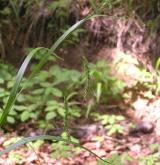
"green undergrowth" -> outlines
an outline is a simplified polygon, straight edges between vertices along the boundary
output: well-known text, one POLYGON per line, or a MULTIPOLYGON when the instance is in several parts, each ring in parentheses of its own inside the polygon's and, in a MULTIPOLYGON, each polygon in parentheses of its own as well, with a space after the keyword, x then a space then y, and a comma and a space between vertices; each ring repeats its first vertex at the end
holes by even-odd
MULTIPOLYGON (((32 120, 37 126, 46 130, 54 127, 53 119, 55 123, 59 120, 66 122, 64 124, 64 130, 67 134, 68 124, 67 126, 68 120, 78 118, 84 116, 90 117, 88 116, 92 113, 99 104, 104 103, 108 103, 110 98, 118 99, 120 96, 120 94, 124 87, 124 83, 114 77, 110 76, 110 70, 106 61, 102 60, 94 64, 90 63, 86 60, 86 68, 85 65, 82 72, 76 70, 64 68, 56 64, 56 58, 53 57, 48 59, 49 66, 45 65, 39 74, 32 78, 32 81, 28 81, 28 78, 24 78, 20 86, 25 88, 22 92, 18 94, 17 99, 7 117, 8 126, 12 127, 12 124, 18 124, 21 122, 25 123, 32 120), (94 101, 88 110, 88 105, 83 103, 84 101, 90 103, 90 100, 94 101), (68 96, 67 97, 67 106, 64 100, 64 95, 68 96), (68 109, 67 115, 70 117, 65 119, 66 115, 66 109, 68 109), (88 67, 88 72, 86 70, 88 67)), ((14 83, 15 79, 14 74, 15 76, 16 69, 9 64, 0 64, 1 72, 0 76, 1 90, 1 112, 3 112, 4 106, 7 103, 9 95, 14 83)), ((52 144, 53 150, 51 155, 55 158, 60 158, 73 155, 73 152, 78 154, 82 150, 78 146, 74 148, 64 144, 61 140, 57 142, 52 144)), ((4 143, 4 147, 13 144, 20 140, 18 138, 14 138, 9 140, 4 143)), ((16 154, 16 163, 22 159, 22 155, 16 154)), ((107 129, 110 129, 110 134, 119 132, 108 127, 107 129)), ((69 135, 66 135, 70 137, 72 142, 76 142, 78 145, 78 141, 69 135)), ((9 159, 13 159, 13 151, 9 155, 9 159)), ((31 71, 35 69, 36 64, 32 64, 31 71)), ((34 60, 38 61, 41 59, 36 55, 34 60)), ((30 145, 32 150, 36 142, 30 145)), ((46 54, 45 50, 38 53, 42 54, 46 54)), ((114 123, 107 123, 111 125, 117 123, 114 120, 114 123)), ((62 138, 64 137, 62 134, 62 138)))
MULTIPOLYGON (((36 48, 30 51, 19 69, 12 88, 3 110, 1 115, 0 122, 1 129, 5 124, 9 115, 13 110, 15 103, 22 92, 23 90, 24 92, 28 84, 24 83, 24 87, 21 87, 21 83, 24 76, 26 70, 32 58, 36 56, 38 52, 41 55, 41 51, 45 50, 45 54, 41 57, 39 62, 36 66, 32 68, 33 70, 30 75, 27 79, 28 82, 32 82, 37 75, 37 74, 48 60, 51 55, 54 55, 54 57, 58 57, 54 54, 55 51, 64 40, 78 27, 82 24, 89 19, 96 17, 95 15, 91 15, 85 18, 86 19, 81 20, 72 26, 67 30, 65 32, 49 49, 41 47, 36 48)), ((69 108, 70 108, 69 104, 69 100, 73 94, 68 95, 66 94, 67 88, 63 91, 64 104, 63 107, 65 111, 63 116, 64 126, 63 128, 65 133, 67 137, 65 138, 57 136, 43 135, 24 138, 13 144, 8 147, 2 151, 1 150, 0 155, 2 155, 11 151, 22 145, 33 141, 40 140, 45 140, 56 141, 60 142, 61 141, 78 146, 88 151, 99 159, 103 161, 105 163, 109 163, 103 159, 89 149, 83 146, 76 142, 72 141, 68 131, 68 122, 69 108)), ((55 88, 56 93, 58 90, 58 95, 56 94, 57 98, 62 96, 61 95, 57 88, 52 87, 55 88)), ((42 76, 43 78, 46 76, 42 76)), ((63 82, 60 78, 61 81, 63 82)))
MULTIPOLYGON (((70 136, 68 129, 71 121, 81 117, 89 118, 91 114, 94 119, 101 122, 107 130, 109 137, 117 133, 122 134, 124 130, 120 123, 124 118, 123 116, 115 115, 102 114, 98 110, 99 105, 105 105, 109 104, 111 100, 118 100, 123 99, 124 95, 123 91, 126 85, 124 82, 111 75, 108 65, 105 60, 98 61, 94 64, 87 61, 85 57, 82 59, 84 66, 81 71, 62 67, 57 64, 57 60, 60 60, 54 53, 58 46, 80 25, 89 19, 96 16, 90 16, 78 22, 68 30, 52 45, 50 49, 40 47, 29 50, 29 54, 25 59, 18 72, 17 77, 15 77, 16 69, 9 64, 0 63, 0 112, 1 110, 0 126, 8 126, 14 128, 15 124, 23 123, 25 124, 31 121, 37 126, 46 130, 55 126, 56 121, 63 123, 63 130, 65 135, 57 136, 43 135, 23 138, 22 140, 16 139, 3 145, 10 145, 6 149, 0 152, 0 156, 11 151, 22 145, 30 142, 31 147, 42 145, 33 141, 40 140, 49 140, 55 142, 52 146, 53 147, 52 154, 53 158, 58 156, 63 157, 66 153, 70 155, 69 151, 71 148, 67 144, 76 146, 77 152, 79 152, 79 148, 87 150, 102 161, 102 164, 123 164, 122 156, 115 154, 105 160, 87 148, 80 145, 77 140, 70 136), (29 69, 30 76, 23 77, 28 65, 33 57, 37 63, 31 64, 30 71, 29 69), (43 65, 46 63, 50 65, 43 65)), ((154 77, 152 74, 144 69, 139 68, 140 74, 144 76, 144 80, 137 80, 137 84, 140 83, 157 94, 159 93, 159 73, 158 69, 159 65, 157 62, 156 81, 146 81, 147 78, 154 77)), ((150 158, 152 162, 158 161, 156 155, 153 157, 148 157, 148 159, 142 158, 142 162, 146 162, 150 158)), ((125 155, 123 159, 130 161, 130 157, 125 155)), ((54 4, 53 8, 58 8, 56 7, 61 4, 57 2, 57 6, 54 4)), ((73 35, 77 39, 78 32, 73 35)), ((15 4, 11 4, 14 10, 15 4)), ((15 13, 18 21, 18 16, 16 12, 15 13)), ((17 154, 17 159, 21 159, 20 158, 17 154)), ((14 155, 10 155, 12 159, 14 155)))
MULTIPOLYGON (((95 64, 91 63, 88 63, 89 67, 90 80, 89 81, 89 91, 87 91, 87 95, 84 99, 84 92, 83 88, 85 88, 87 79, 85 75, 85 69, 81 72, 77 70, 64 68, 55 63, 56 59, 54 58, 48 60, 48 62, 53 63, 46 67, 36 76, 31 81, 27 81, 27 77, 23 79, 21 86, 25 85, 26 89, 18 95, 17 100, 15 104, 7 117, 7 121, 11 124, 15 124, 21 122, 27 122, 31 120, 35 121, 41 128, 46 128, 46 124, 48 127, 53 126, 52 122, 54 119, 58 120, 64 118, 65 115, 64 94, 69 96, 68 104, 69 108, 69 114, 70 118, 77 118, 90 113, 86 110, 93 111, 97 105, 102 103, 107 104, 110 98, 118 99, 120 97, 120 93, 124 87, 124 83, 114 77, 110 75, 109 67, 105 61, 99 61, 95 64), (82 102, 85 98, 89 105, 82 105, 82 102), (92 105, 89 104, 92 99, 92 105)), ((14 74, 15 76, 16 69, 9 64, 0 64, 0 78, 1 88, 0 86, 1 94, 0 96, 1 100, 0 108, 1 106, 1 112, 5 105, 9 95, 15 79, 14 74)), ((34 68, 34 63, 30 68, 34 68)), ((36 60, 40 60, 37 57, 36 60)))
MULTIPOLYGON (((95 121, 99 121, 106 128, 108 136, 111 136, 117 134, 123 134, 124 130, 120 123, 121 121, 125 120, 124 116, 111 114, 107 114, 107 108, 106 110, 106 114, 102 114, 96 108, 103 104, 107 106, 110 102, 110 100, 118 100, 124 98, 126 93, 122 93, 126 85, 123 81, 119 80, 113 76, 111 76, 110 69, 106 61, 102 60, 98 61, 94 64, 87 61, 87 59, 83 59, 84 66, 81 71, 79 70, 64 68, 57 64, 57 57, 52 57, 48 59, 48 65, 44 65, 43 69, 29 82, 27 77, 22 80, 21 87, 25 86, 25 89, 18 96, 14 106, 12 108, 7 118, 8 126, 12 127, 12 124, 26 123, 32 121, 39 127, 45 129, 53 128, 56 121, 64 121, 64 128, 64 133, 68 133, 68 121, 74 120, 84 116, 88 118, 92 117, 95 121), (68 109, 68 116, 66 119, 66 109, 68 109), (66 103, 64 100, 64 96, 67 96, 66 103)), ((16 68, 14 68, 11 64, 1 63, 0 66, 0 100, 1 112, 2 112, 10 94, 10 91, 13 86, 15 79, 16 68)), ((66 156, 71 157, 81 152, 81 147, 78 146, 78 140, 71 136, 62 134, 62 141, 58 141, 58 138, 52 145, 52 158, 65 158, 66 156), (70 146, 63 142, 63 138, 65 139, 69 137, 71 141, 76 143, 77 147, 70 146)), ((139 83, 143 85, 148 91, 151 90, 152 94, 159 95, 159 80, 159 59, 156 66, 156 71, 157 81, 155 81, 155 75, 147 70, 138 67, 140 78, 143 74, 143 79, 137 79, 137 86, 139 89, 139 83)), ((153 164, 159 161, 158 152, 155 153, 146 158, 141 156, 136 160, 131 157, 125 151, 123 155, 114 154, 106 160, 113 162, 117 165, 126 162, 138 161, 142 164, 153 164)), ((15 143, 21 139, 17 137, 7 141, 2 145, 5 147, 12 144, 16 147, 15 143)), ((40 143, 37 141, 31 143, 28 147, 31 145, 31 149, 41 146, 44 142, 40 143)), ((16 154, 17 163, 24 156, 16 154)), ((40 59, 37 53, 34 60, 38 63, 40 59)), ((34 70, 37 64, 32 64, 30 71, 34 70)), ((9 159, 13 159, 13 151, 9 155, 9 159)), ((40 54, 46 54, 45 50, 41 50, 40 54)), ((135 84, 132 88, 136 88, 135 84)), ((101 165, 101 162, 97 163, 101 165)), ((141 85, 139 91, 142 87, 141 85)))

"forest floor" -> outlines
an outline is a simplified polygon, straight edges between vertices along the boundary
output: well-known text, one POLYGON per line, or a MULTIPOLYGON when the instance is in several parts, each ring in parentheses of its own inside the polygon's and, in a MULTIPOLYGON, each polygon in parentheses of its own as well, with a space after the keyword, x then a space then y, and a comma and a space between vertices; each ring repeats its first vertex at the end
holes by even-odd
MULTIPOLYGON (((72 136, 79 140, 80 144, 89 149, 103 159, 107 159, 108 163, 100 162, 98 160, 94 155, 87 151, 75 146, 56 141, 55 143, 38 141, 24 145, 4 155, 0 156, 0 165, 96 165, 101 164, 124 165, 160 165, 160 109, 159 111, 160 103, 160 88, 159 77, 160 73, 156 74, 154 69, 150 63, 154 63, 156 59, 148 63, 148 57, 154 54, 152 49, 150 52, 150 47, 159 53, 159 42, 155 34, 155 38, 149 34, 143 21, 133 11, 129 19, 123 19, 126 17, 124 9, 117 7, 107 17, 99 18, 95 18, 85 24, 83 28, 87 29, 90 33, 82 35, 82 39, 84 36, 84 42, 79 43, 75 46, 81 48, 78 50, 72 48, 64 57, 64 61, 62 65, 71 68, 78 68, 81 64, 80 59, 84 54, 94 61, 98 59, 104 59, 109 62, 112 74, 119 79, 123 80, 127 85, 121 94, 126 97, 118 101, 111 101, 105 108, 101 105, 97 107, 98 112, 106 113, 108 115, 120 115, 125 118, 117 124, 123 127, 123 131, 120 133, 116 133, 111 136, 108 135, 108 131, 102 122, 83 120, 83 117, 71 124, 79 126, 76 131, 72 131, 71 125, 69 125, 70 131, 72 136), (87 52, 79 50, 89 46, 87 52), (95 43, 99 44, 103 47, 98 48, 94 45, 95 43), (140 64, 137 60, 138 59, 143 64, 140 64), (145 66, 146 70, 141 66, 145 66), (89 47, 92 43, 93 45, 89 47)), ((6 128, 8 133, 4 132, 0 132, 0 151, 14 143, 22 137, 40 135, 45 132, 39 128, 35 128, 34 124, 31 120, 30 122, 21 124, 6 128)), ((18 33, 18 41, 15 40, 15 28, 6 39, 5 45, 7 49, 7 54, 12 54, 9 56, 9 61, 14 61, 15 66, 19 65, 17 62, 24 50, 19 50, 20 46, 16 47, 15 51, 12 52, 13 42, 21 44, 25 37, 24 36, 24 32, 20 35, 18 33)), ((40 26, 39 22, 35 20, 35 32, 31 33, 29 30, 26 34, 30 34, 31 39, 35 40, 33 43, 39 40, 39 36, 34 38, 37 34, 38 29, 43 32, 45 26, 40 26)), ((90 9, 86 4, 82 12, 84 16, 89 13, 90 9)), ((45 134, 57 135, 56 130, 48 130, 45 134)), ((33 15, 39 15, 38 13, 36 14, 33 9, 33 15)), ((52 36, 51 33, 43 33, 52 36)), ((41 20, 45 23, 45 18, 41 20)), ((148 22, 153 26, 152 22, 148 22)), ((60 120, 60 124, 64 125, 60 120)), ((28 35, 28 41, 30 42, 28 35)))
MULTIPOLYGON (((132 63, 127 63, 124 59, 123 67, 115 72, 115 70, 112 71, 114 75, 123 79, 128 85, 125 92, 129 94, 130 97, 115 103, 108 106, 108 114, 117 114, 125 116, 125 119, 119 123, 124 129, 123 133, 112 135, 114 136, 108 136, 105 127, 99 122, 90 122, 83 125, 73 134, 79 141, 81 145, 91 150, 103 159, 110 157, 107 164, 120 165, 118 164, 131 165, 137 165, 144 164, 153 165, 160 161, 158 157, 159 156, 160 130, 160 113, 159 109, 160 105, 160 97, 153 93, 148 89, 144 88, 138 79, 142 80, 142 75, 138 75, 137 69, 133 61, 135 60, 128 60, 132 63)), ((98 164, 96 157, 89 152, 74 146, 65 144, 60 142, 56 142, 54 147, 48 142, 43 143, 39 142, 34 142, 10 152, 0 157, 0 164, 11 165, 19 164, 22 165, 40 165, 44 164, 51 165, 94 165, 98 164)), ((15 138, 19 137, 23 134, 30 136, 39 135, 42 131, 34 128, 31 122, 27 124, 23 124, 14 132, 5 134, 1 131, 0 142, 0 151, 17 140, 15 138)), ((117 52, 124 58, 125 54, 121 52, 117 52)), ((103 162, 99 162, 99 164, 104 164, 103 162)), ((116 68, 112 66, 111 68, 116 68)))

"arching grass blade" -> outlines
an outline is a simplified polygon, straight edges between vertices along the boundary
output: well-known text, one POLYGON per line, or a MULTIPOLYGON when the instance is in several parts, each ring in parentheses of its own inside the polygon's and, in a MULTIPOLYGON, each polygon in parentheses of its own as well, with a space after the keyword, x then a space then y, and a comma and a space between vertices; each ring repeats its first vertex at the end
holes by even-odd
POLYGON ((45 135, 40 135, 38 136, 28 137, 24 138, 13 144, 8 147, 2 151, 0 151, 0 156, 13 150, 21 146, 22 145, 26 144, 26 143, 38 140, 43 140, 58 141, 62 141, 67 143, 72 144, 85 150, 86 150, 92 154, 96 157, 104 162, 104 164, 110 163, 108 162, 107 161, 103 159, 99 156, 87 148, 79 144, 72 141, 68 141, 68 140, 57 136, 45 135))
POLYGON ((42 47, 38 47, 40 48, 37 48, 30 52, 29 54, 24 61, 19 70, 17 76, 13 87, 8 100, 6 105, 1 116, 0 121, 0 127, 2 127, 3 126, 12 107, 16 99, 17 94, 19 89, 20 84, 24 74, 28 65, 30 61, 34 55, 35 54, 40 50, 42 49, 42 47))

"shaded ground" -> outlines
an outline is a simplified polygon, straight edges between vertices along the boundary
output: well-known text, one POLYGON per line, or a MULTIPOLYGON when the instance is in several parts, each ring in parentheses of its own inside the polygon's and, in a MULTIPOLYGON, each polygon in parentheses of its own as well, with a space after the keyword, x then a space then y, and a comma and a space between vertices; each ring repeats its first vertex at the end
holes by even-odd
MULTIPOLYGON (((108 60, 111 65, 112 70, 112 74, 126 82, 127 86, 123 94, 129 95, 125 99, 115 103, 111 103, 106 110, 110 112, 109 114, 120 114, 125 116, 125 119, 119 123, 124 127, 123 133, 114 135, 112 137, 107 135, 107 131, 101 123, 96 122, 85 126, 81 124, 77 131, 71 131, 71 135, 79 138, 80 143, 94 152, 101 157, 104 158, 112 156, 117 153, 122 157, 117 156, 113 157, 114 161, 112 164, 120 164, 120 158, 123 165, 133 165, 146 164, 147 158, 153 157, 149 160, 151 165, 160 161, 156 154, 159 154, 160 116, 159 108, 160 102, 160 97, 148 88, 144 87, 143 83, 147 81, 154 86, 154 78, 152 77, 148 79, 135 67, 138 65, 137 58, 148 70, 153 71, 152 62, 154 63, 155 59, 151 62, 149 55, 150 51, 152 52, 149 47, 154 39, 147 35, 147 30, 139 18, 133 14, 133 17, 129 19, 123 19, 124 14, 121 9, 116 8, 112 15, 102 19, 94 19, 84 26, 89 29, 89 34, 85 40, 80 46, 80 49, 76 48, 64 54, 65 61, 67 66, 77 68, 81 65, 80 60, 83 55, 87 55, 93 61, 95 61, 102 58, 108 60), (118 19, 112 19, 116 16, 118 19), (84 47, 88 47, 86 51, 84 47), (136 56, 136 60, 132 58, 136 56)), ((65 145, 60 143, 58 147, 52 148, 49 142, 46 142, 41 145, 36 144, 41 147, 22 147, 13 152, 0 157, 0 164, 12 165, 16 164, 27 165, 38 164, 75 165, 92 165, 97 164, 96 158, 87 151, 81 151, 77 148, 71 146, 71 152, 66 149, 61 149, 61 147, 65 145), (56 153, 57 160, 51 157, 51 153, 56 153)), ((38 135, 44 132, 40 130, 35 130, 30 123, 22 125, 18 132, 11 133, 7 135, 2 133, 0 139, 0 149, 5 148, 4 144, 6 140, 10 139, 12 137, 16 137, 20 134, 29 136, 38 135)), ((50 130, 48 133, 52 135, 56 135, 55 130, 50 130)), ((19 54, 25 54, 23 53, 18 50, 19 54)), ((13 132, 9 127, 8 131, 13 132)), ((156 41, 157 46, 159 41, 156 41)), ((34 146, 34 143, 29 145, 34 146)), ((12 52, 7 48, 8 51, 12 52)))
MULTIPOLYGON (((134 58, 132 57, 127 63, 125 57, 126 55, 116 50, 113 50, 113 59, 110 55, 108 58, 106 53, 105 59, 111 58, 112 71, 114 75, 124 80, 128 85, 124 93, 129 94, 129 98, 127 98, 122 101, 116 103, 116 105, 109 105, 107 110, 109 114, 120 114, 125 116, 125 120, 124 120, 119 123, 124 129, 123 133, 110 136, 107 135, 107 131, 101 123, 102 122, 92 122, 92 124, 85 125, 81 125, 74 130, 72 127, 70 131, 71 135, 79 139, 81 145, 82 145, 93 151, 95 153, 102 158, 113 157, 112 164, 118 165, 120 161, 125 165, 132 165, 147 164, 147 158, 153 157, 154 161, 151 165, 156 163, 160 161, 156 154, 159 153, 159 146, 160 140, 159 136, 160 132, 160 114, 159 110, 160 100, 159 96, 155 95, 154 93, 150 93, 150 89, 147 89, 140 85, 137 85, 137 82, 141 82, 142 78, 137 69, 137 64, 133 62, 134 58), (120 61, 117 54, 114 59, 114 52, 118 53, 122 59, 120 61), (117 63, 117 60, 118 60, 124 64, 117 63), (120 155, 119 158, 116 154, 120 155)), ((97 161, 94 155, 93 155, 87 151, 81 150, 79 148, 71 146, 71 148, 62 149, 60 148, 66 144, 60 143, 55 143, 60 145, 51 147, 50 142, 46 142, 42 144, 37 144, 36 148, 33 143, 26 147, 22 147, 8 154, 4 155, 0 157, 0 164, 12 165, 17 164, 29 165, 33 164, 64 165, 92 165, 97 164, 97 161), (50 156, 54 153, 56 155, 56 159, 50 156)), ((16 130, 22 130, 20 134, 24 134, 28 136, 32 136, 42 134, 41 130, 36 130, 29 124, 27 125, 25 124, 16 130)), ((15 132, 10 134, 5 134, 1 133, 0 144, 2 150, 6 141, 12 137, 17 137, 20 132, 15 132)), ((49 130, 47 134, 54 135, 61 134, 56 132, 58 130, 49 130)))

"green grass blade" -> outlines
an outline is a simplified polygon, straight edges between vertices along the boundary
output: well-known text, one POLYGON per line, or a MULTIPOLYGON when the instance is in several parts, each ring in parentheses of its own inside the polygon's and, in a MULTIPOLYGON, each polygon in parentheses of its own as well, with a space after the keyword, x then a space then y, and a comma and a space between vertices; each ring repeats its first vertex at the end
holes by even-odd
POLYGON ((64 41, 65 38, 66 40, 66 36, 67 37, 77 28, 82 24, 88 20, 92 18, 99 16, 97 15, 93 15, 89 16, 79 21, 68 29, 55 43, 50 49, 51 52, 54 52, 57 47, 64 41))
MULTIPOLYGON (((3 126, 12 107, 16 99, 16 97, 18 93, 18 89, 23 76, 28 65, 34 55, 41 49, 46 49, 41 47, 40 48, 36 48, 30 52, 28 56, 26 58, 18 72, 16 79, 16 80, 13 87, 6 105, 0 119, 0 129, 3 126)), ((51 47, 49 50, 49 53, 45 56, 42 57, 39 63, 35 69, 34 68, 33 72, 30 77, 29 80, 33 77, 35 76, 35 74, 39 72, 42 67, 47 61, 48 57, 49 57, 50 53, 52 54, 60 44, 64 41, 66 37, 78 27, 86 21, 90 19, 101 15, 93 15, 91 16, 84 18, 86 19, 81 20, 68 29, 51 47)))
POLYGON ((103 15, 92 15, 90 16, 89 16, 79 21, 75 24, 72 26, 66 31, 65 32, 51 47, 49 50, 49 54, 48 52, 47 56, 43 56, 39 63, 38 65, 37 63, 37 65, 33 71, 33 74, 32 72, 31 77, 34 77, 35 74, 39 72, 42 67, 47 61, 48 58, 50 54, 54 53, 55 51, 64 40, 77 28, 85 22, 90 19, 100 16, 105 16, 103 15))
MULTIPOLYGON (((45 48, 40 47, 31 51, 26 58, 21 66, 19 70, 13 87, 6 105, 0 119, 0 128, 3 126, 12 107, 15 102, 17 95, 19 91, 19 87, 22 79, 27 68, 33 56, 40 50, 45 48)), ((105 162, 103 159, 90 150, 82 146, 77 143, 70 141, 67 140, 60 137, 56 137, 47 135, 40 135, 42 136, 38 136, 32 137, 24 138, 16 143, 10 146, 4 150, 0 152, 0 156, 1 155, 8 152, 18 147, 31 141, 34 141, 39 139, 42 140, 65 141, 63 142, 65 142, 73 144, 84 149, 88 151, 94 155, 98 158, 105 162)), ((47 62, 47 58, 49 57, 50 53, 52 54, 61 43, 65 40, 68 35, 72 32, 79 26, 89 19, 99 16, 97 15, 93 15, 95 16, 90 16, 78 22, 65 32, 53 45, 49 50, 49 53, 45 56, 42 57, 39 64, 38 64, 36 68, 33 72, 30 77, 32 78, 39 70, 40 72, 41 67, 47 62)), ((22 92, 22 89, 21 90, 22 92)))
POLYGON ((160 58, 158 58, 158 61, 157 59, 155 69, 158 70, 160 66, 160 58))
POLYGON ((20 84, 26 69, 30 61, 36 52, 37 53, 41 48, 42 50, 42 47, 38 47, 40 48, 37 48, 30 52, 29 54, 24 61, 19 70, 17 76, 13 87, 8 100, 3 112, 0 119, 0 126, 1 128, 4 124, 9 113, 9 112, 11 109, 16 99, 16 98, 20 84))
POLYGON ((24 138, 13 144, 8 147, 2 151, 0 151, 0 156, 13 150, 29 142, 39 140, 43 140, 58 141, 62 141, 67 143, 72 144, 76 146, 86 150, 92 154, 99 159, 102 160, 105 164, 108 163, 110 163, 105 160, 104 160, 99 156, 87 148, 79 144, 72 141, 68 141, 68 140, 57 136, 45 135, 41 135, 37 136, 29 137, 24 138))

